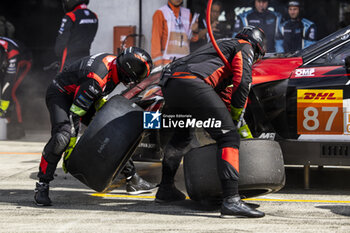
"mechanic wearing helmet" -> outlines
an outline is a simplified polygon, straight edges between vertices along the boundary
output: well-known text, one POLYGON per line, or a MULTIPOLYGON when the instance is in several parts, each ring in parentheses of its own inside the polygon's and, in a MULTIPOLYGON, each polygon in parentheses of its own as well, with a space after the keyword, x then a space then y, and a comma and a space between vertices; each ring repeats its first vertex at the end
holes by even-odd
POLYGON ((90 50, 91 44, 96 34, 98 26, 98 22, 97 15, 86 7, 90 0, 62 0, 64 11, 67 12, 62 20, 61 26, 58 32, 58 35, 56 39, 55 50, 56 55, 60 58, 61 62, 60 67, 60 72, 62 72, 63 68, 69 65, 73 62, 80 58, 90 55, 90 50))
POLYGON ((309 20, 300 17, 300 9, 301 5, 299 1, 293 0, 288 2, 288 12, 290 19, 282 23, 280 30, 283 38, 283 44, 284 52, 293 52, 307 47, 316 42, 316 25, 309 20))
POLYGON ((248 11, 238 15, 234 26, 234 36, 244 27, 250 25, 255 26, 261 28, 265 32, 267 45, 267 52, 270 53, 275 53, 275 52, 279 53, 283 52, 281 36, 279 31, 282 17, 278 12, 272 11, 268 9, 269 0, 254 0, 254 9, 248 11))
MULTIPOLYGON (((240 136, 230 114, 229 105, 232 105, 232 114, 237 116, 236 121, 243 110, 249 92, 252 79, 252 65, 265 55, 265 35, 261 29, 253 26, 248 26, 238 33, 235 38, 218 40, 218 46, 232 67, 226 67, 211 44, 204 45, 191 54, 170 64, 169 68, 164 70, 161 82, 166 105, 164 109, 171 114, 187 114, 198 120, 215 119, 221 121, 221 127, 204 128, 218 144, 217 167, 223 190, 223 202, 220 213, 222 217, 238 216, 255 217, 263 217, 264 213, 251 208, 241 200, 238 191, 239 167, 239 154, 240 136), (233 84, 231 94, 227 95, 227 88, 233 84)), ((156 195, 155 201, 160 203, 165 202, 184 200, 186 196, 174 186, 174 177, 179 166, 182 156, 187 153, 190 140, 191 142, 190 128, 176 128, 173 136, 164 149, 164 158, 162 162, 162 179, 156 195)))
MULTIPOLYGON (((150 55, 145 51, 139 48, 134 47, 130 47, 117 57, 114 55, 106 53, 102 53, 80 59, 59 73, 48 88, 46 96, 46 103, 50 114, 51 126, 51 137, 44 148, 41 159, 38 175, 40 181, 36 184, 34 200, 37 204, 46 206, 51 205, 51 201, 49 197, 49 182, 53 180, 55 171, 62 154, 70 143, 71 139, 76 137, 79 129, 80 119, 96 104, 98 104, 102 97, 110 93, 120 82, 127 85, 138 82, 145 78, 149 75, 153 65, 150 55)), ((138 176, 138 182, 143 184, 143 189, 147 190, 154 189, 155 185, 148 183, 138 176)))
POLYGON ((5 37, 0 37, 0 60, 1 64, 0 77, 1 92, 0 99, 0 117, 6 117, 9 122, 7 126, 7 138, 11 140, 21 138, 25 136, 23 125, 21 110, 21 105, 17 97, 16 92, 19 86, 31 68, 32 60, 31 53, 22 43, 5 37))

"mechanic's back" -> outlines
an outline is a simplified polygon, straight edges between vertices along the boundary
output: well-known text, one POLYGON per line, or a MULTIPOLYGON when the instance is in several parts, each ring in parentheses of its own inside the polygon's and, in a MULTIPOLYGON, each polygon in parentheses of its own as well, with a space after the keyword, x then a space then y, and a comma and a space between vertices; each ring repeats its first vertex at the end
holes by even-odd
POLYGON ((96 34, 98 26, 98 22, 97 15, 86 7, 90 0, 62 0, 66 13, 62 20, 61 26, 58 32, 58 35, 56 39, 55 50, 56 55, 60 58, 61 62, 60 72, 63 68, 82 57, 90 55, 90 50, 91 44, 96 34))

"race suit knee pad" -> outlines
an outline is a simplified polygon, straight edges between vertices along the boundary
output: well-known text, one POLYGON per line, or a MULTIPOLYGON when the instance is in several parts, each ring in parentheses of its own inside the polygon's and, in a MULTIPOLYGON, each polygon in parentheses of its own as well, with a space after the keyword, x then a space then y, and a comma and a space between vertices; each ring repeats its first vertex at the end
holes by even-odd
POLYGON ((65 150, 69 143, 71 135, 71 133, 63 128, 60 128, 62 129, 55 133, 47 144, 44 149, 43 155, 45 159, 48 163, 56 163, 60 160, 61 156, 65 150))

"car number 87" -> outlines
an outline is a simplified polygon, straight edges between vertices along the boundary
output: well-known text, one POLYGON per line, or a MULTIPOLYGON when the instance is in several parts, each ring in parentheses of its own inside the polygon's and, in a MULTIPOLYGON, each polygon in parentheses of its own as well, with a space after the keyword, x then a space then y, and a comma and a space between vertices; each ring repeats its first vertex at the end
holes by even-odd
POLYGON ((317 106, 319 107, 312 106, 308 106, 298 110, 302 114, 298 114, 298 133, 301 134, 344 134, 343 123, 343 112, 341 107, 335 106, 317 106))
MULTIPOLYGON (((320 124, 319 120, 318 119, 319 113, 317 108, 313 107, 308 107, 304 109, 304 115, 305 119, 303 121, 303 126, 306 130, 311 131, 317 130, 319 128, 320 124)), ((330 131, 332 127, 334 120, 338 112, 338 107, 323 107, 321 108, 322 112, 331 112, 330 116, 329 116, 326 124, 324 129, 326 130, 324 131, 330 131)))

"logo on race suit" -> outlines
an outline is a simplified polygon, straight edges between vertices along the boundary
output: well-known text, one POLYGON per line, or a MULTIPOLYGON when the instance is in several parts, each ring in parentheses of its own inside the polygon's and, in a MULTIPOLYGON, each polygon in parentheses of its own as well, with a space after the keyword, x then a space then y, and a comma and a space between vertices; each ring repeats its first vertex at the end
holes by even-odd
POLYGON ((295 77, 306 77, 315 76, 315 69, 313 68, 309 68, 311 69, 297 69, 295 72, 295 77))
POLYGON ((258 20, 252 19, 250 20, 249 21, 249 25, 252 24, 260 24, 261 22, 261 21, 257 19, 258 20))
POLYGON ((146 129, 160 129, 161 127, 161 112, 160 114, 158 110, 157 112, 144 112, 143 115, 143 128, 146 129))
POLYGON ((267 21, 266 19, 266 24, 273 24, 275 21, 275 19, 268 19, 267 21))

